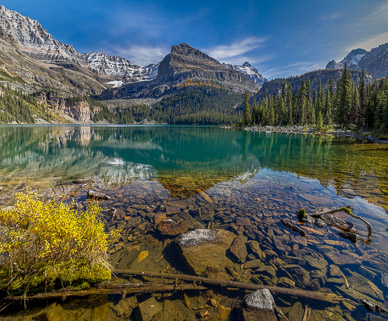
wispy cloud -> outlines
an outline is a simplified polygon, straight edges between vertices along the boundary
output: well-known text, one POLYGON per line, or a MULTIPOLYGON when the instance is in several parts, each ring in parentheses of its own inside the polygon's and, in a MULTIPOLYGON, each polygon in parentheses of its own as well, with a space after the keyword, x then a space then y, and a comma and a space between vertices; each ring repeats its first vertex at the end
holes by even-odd
POLYGON ((330 21, 335 20, 343 16, 344 15, 340 12, 336 12, 332 13, 328 15, 324 15, 320 17, 320 20, 325 21, 330 21))
POLYGON ((359 33, 358 41, 354 42, 352 45, 345 48, 347 52, 355 48, 361 48, 369 50, 378 46, 381 44, 388 42, 387 22, 388 20, 388 1, 383 1, 385 2, 378 6, 358 22, 355 31, 359 33))
POLYGON ((203 49, 206 53, 215 58, 221 61, 231 60, 245 55, 253 50, 263 46, 264 42, 265 42, 266 38, 254 37, 249 37, 242 40, 234 42, 230 44, 226 45, 221 45, 206 49, 203 49))
POLYGON ((168 53, 170 49, 166 46, 140 46, 136 45, 125 48, 126 47, 118 47, 114 50, 117 55, 124 57, 133 63, 144 66, 153 63, 159 63, 168 53))
POLYGON ((365 22, 369 23, 369 27, 382 27, 386 29, 387 25, 388 17, 388 2, 384 0, 384 3, 383 3, 375 9, 368 15, 364 18, 365 22))
POLYGON ((381 44, 386 43, 388 43, 388 32, 384 32, 384 33, 379 34, 369 39, 364 40, 358 43, 356 43, 350 47, 347 48, 347 51, 349 51, 356 48, 360 48, 368 50, 370 50, 373 48, 377 47, 381 44))
POLYGON ((230 64, 241 64, 247 61, 253 64, 257 64, 268 60, 273 57, 269 55, 259 55, 253 51, 264 46, 266 39, 265 37, 248 37, 242 40, 233 42, 229 44, 216 46, 211 48, 203 49, 202 50, 212 57, 222 62, 230 64))
POLYGON ((315 70, 322 69, 326 66, 323 62, 313 61, 299 61, 277 68, 273 68, 265 70, 264 68, 263 73, 270 78, 283 77, 293 76, 297 75, 301 75, 307 72, 309 72, 315 70))

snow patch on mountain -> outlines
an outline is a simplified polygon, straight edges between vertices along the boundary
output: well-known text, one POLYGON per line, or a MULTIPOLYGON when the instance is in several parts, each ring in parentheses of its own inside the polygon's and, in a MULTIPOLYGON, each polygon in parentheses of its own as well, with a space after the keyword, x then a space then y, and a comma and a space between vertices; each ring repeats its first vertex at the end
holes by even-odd
POLYGON ((82 55, 85 60, 91 67, 94 71, 101 75, 108 76, 114 76, 123 77, 124 82, 129 82, 148 81, 156 78, 158 65, 153 64, 145 67, 133 64, 126 59, 118 56, 110 56, 104 53, 96 52, 88 53, 82 55))
POLYGON ((256 83, 260 84, 262 86, 265 81, 266 83, 267 79, 259 73, 257 69, 252 66, 249 62, 246 62, 242 65, 230 65, 233 69, 243 73, 244 74, 249 78, 256 83))
POLYGON ((105 84, 112 86, 110 87, 114 88, 118 88, 120 87, 125 83, 121 80, 113 80, 115 81, 110 81, 105 84))
POLYGON ((346 62, 348 68, 358 70, 360 70, 359 63, 362 58, 369 52, 363 49, 359 48, 358 49, 354 49, 350 52, 348 53, 346 57, 339 62, 337 62, 334 60, 330 61, 326 66, 326 69, 336 69, 343 68, 346 62))

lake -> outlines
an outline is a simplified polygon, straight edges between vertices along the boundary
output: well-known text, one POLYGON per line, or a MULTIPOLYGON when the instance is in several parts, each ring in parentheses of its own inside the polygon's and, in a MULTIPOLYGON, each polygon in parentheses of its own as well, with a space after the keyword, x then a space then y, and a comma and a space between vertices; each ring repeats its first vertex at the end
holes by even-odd
MULTIPOLYGON (((103 192, 112 198, 100 203, 104 210, 115 208, 118 214, 112 217, 104 213, 101 218, 109 229, 122 228, 122 237, 109 252, 115 268, 172 273, 192 273, 194 268, 177 259, 174 246, 175 235, 163 234, 158 225, 164 218, 183 224, 186 230, 205 228, 225 230, 240 237, 247 252, 241 259, 228 252, 225 261, 213 263, 221 267, 214 273, 216 277, 260 284, 336 293, 353 301, 345 304, 329 305, 301 301, 303 306, 294 298, 274 296, 276 303, 289 316, 307 304, 312 307, 313 319, 325 319, 329 314, 336 320, 367 319, 367 311, 359 304, 358 299, 365 298, 385 305, 388 298, 388 144, 357 143, 346 137, 259 133, 213 127, 147 126, 0 126, 0 137, 0 206, 12 205, 14 193, 29 188, 40 190, 49 197, 54 196, 70 203, 73 199, 81 209, 88 205, 87 192, 91 188, 103 192), (349 216, 340 216, 354 225, 360 239, 355 245, 335 227, 298 224, 297 212, 304 207, 309 214, 320 208, 339 208, 350 205, 354 213, 371 223, 373 230, 371 242, 365 242, 368 232, 364 223, 349 216), (303 237, 284 226, 283 219, 303 229, 308 234, 303 237), (75 179, 92 179, 88 186, 72 183, 75 179), (260 251, 253 250, 252 241, 258 241, 260 251), (138 254, 144 251, 148 255, 139 261, 138 254)), ((177 293, 167 304, 164 298, 157 298, 163 306, 164 317, 194 319, 198 311, 181 306, 186 298, 177 293)), ((23 315, 31 317, 54 307, 42 304, 23 315)), ((217 316, 217 307, 209 306, 209 315, 217 316)), ((192 294, 192 302, 201 302, 201 295, 192 294)))

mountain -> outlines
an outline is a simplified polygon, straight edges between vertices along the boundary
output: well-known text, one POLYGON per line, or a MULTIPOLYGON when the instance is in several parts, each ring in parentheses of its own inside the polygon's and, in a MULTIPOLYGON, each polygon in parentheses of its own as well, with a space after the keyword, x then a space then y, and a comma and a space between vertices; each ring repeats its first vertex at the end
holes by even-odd
POLYGON ((385 43, 376 48, 374 48, 369 52, 362 57, 359 63, 359 67, 364 69, 376 78, 381 78, 386 76, 388 72, 388 43, 385 43))
POLYGON ((349 69, 358 70, 362 70, 363 68, 375 78, 380 78, 385 77, 388 72, 388 43, 385 43, 376 48, 373 48, 370 52, 363 49, 355 49, 348 53, 344 59, 339 62, 332 60, 326 65, 326 69, 338 69, 343 68, 346 62, 349 69))
MULTIPOLYGON (((319 81, 321 81, 322 87, 325 88, 327 87, 331 78, 334 80, 334 84, 336 87, 337 82, 340 78, 342 74, 342 69, 325 69, 323 70, 318 70, 306 73, 300 76, 295 76, 287 78, 279 78, 269 81, 265 82, 260 90, 254 97, 255 99, 262 98, 268 94, 276 94, 281 92, 284 83, 288 83, 291 84, 292 91, 296 92, 299 87, 301 83, 303 78, 310 81, 312 91, 318 88, 319 84, 319 81)), ((351 75, 352 81, 358 83, 361 76, 361 71, 353 70, 349 70, 351 75)), ((370 83, 373 81, 373 77, 366 73, 366 83, 370 83)))
POLYGON ((129 83, 134 82, 151 80, 156 78, 157 74, 158 65, 153 64, 144 67, 133 64, 126 59, 118 56, 110 56, 104 53, 96 52, 86 53, 82 55, 83 58, 95 72, 101 75, 106 76, 118 77, 123 78, 123 82, 127 82, 129 83))
POLYGON ((268 81, 265 77, 260 74, 257 69, 252 66, 249 62, 246 62, 242 65, 228 65, 230 66, 234 69, 244 74, 253 81, 261 86, 267 81, 268 81))
POLYGON ((154 80, 146 82, 140 82, 121 86, 123 87, 109 89, 103 92, 101 96, 104 99, 127 99, 151 97, 155 98, 163 96, 179 88, 188 84, 196 84, 200 83, 218 86, 222 86, 235 92, 254 91, 259 89, 261 86, 253 81, 243 73, 226 64, 222 64, 215 59, 185 43, 173 46, 170 53, 160 63, 157 76, 154 80))
POLYGON ((75 50, 72 45, 64 44, 57 40, 37 21, 14 11, 8 9, 0 5, 0 72, 0 81, 7 81, 16 77, 25 83, 26 91, 38 91, 42 87, 55 89, 65 95, 74 95, 97 94, 110 87, 132 82, 150 80, 156 78, 158 65, 140 66, 131 63, 124 58, 95 52, 82 54, 75 50))
POLYGON ((343 68, 346 62, 348 68, 357 70, 359 69, 358 65, 363 56, 367 53, 367 51, 363 49, 359 48, 360 49, 354 49, 349 53, 347 55, 344 59, 339 62, 337 62, 334 60, 330 61, 326 66, 326 69, 336 69, 343 68))

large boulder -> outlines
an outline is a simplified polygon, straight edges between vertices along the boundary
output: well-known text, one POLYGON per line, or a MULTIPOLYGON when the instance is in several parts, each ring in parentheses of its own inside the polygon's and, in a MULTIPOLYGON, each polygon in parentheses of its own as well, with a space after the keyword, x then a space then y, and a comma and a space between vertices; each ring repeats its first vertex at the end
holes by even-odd
POLYGON ((225 267, 233 265, 233 263, 227 256, 227 252, 236 236, 236 235, 228 231, 223 230, 197 229, 180 235, 176 241, 183 258, 193 273, 199 276, 208 276, 226 279, 230 277, 225 271, 225 267))

